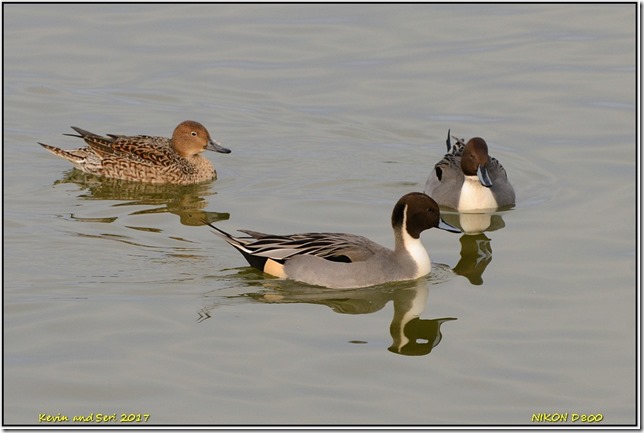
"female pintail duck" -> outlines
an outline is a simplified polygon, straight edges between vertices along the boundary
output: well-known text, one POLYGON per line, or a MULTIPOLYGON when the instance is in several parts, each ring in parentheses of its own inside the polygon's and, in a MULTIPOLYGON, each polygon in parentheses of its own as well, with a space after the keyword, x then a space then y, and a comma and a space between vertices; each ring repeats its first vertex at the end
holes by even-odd
POLYGON ((240 230, 249 237, 235 237, 210 224, 217 234, 238 250, 246 259, 250 265, 278 278, 287 278, 310 284, 332 288, 350 288, 365 287, 395 281, 416 279, 431 272, 431 260, 420 240, 421 231, 434 227, 456 232, 460 231, 441 220, 439 207, 433 199, 423 193, 413 192, 403 196, 394 207, 391 219, 395 241, 394 251, 386 248, 362 236, 340 233, 307 233, 288 235, 273 235, 247 230, 240 230))
POLYGON ((88 147, 71 150, 65 150, 45 144, 39 143, 49 151, 69 161, 78 169, 87 173, 117 179, 155 183, 190 184, 216 179, 216 171, 209 160, 200 155, 205 149, 223 153, 230 153, 230 150, 223 147, 213 140, 205 127, 197 122, 188 120, 181 123, 176 127, 171 138, 141 135, 135 136, 112 135, 101 136, 76 127, 71 127, 80 135, 70 134, 63 134, 84 139, 88 147))
POLYGON ((467 211, 487 209, 494 209, 515 205, 515 194, 512 186, 509 181, 505 170, 499 161, 488 155, 488 148, 486 143, 482 138, 476 137, 471 139, 466 143, 461 139, 456 138, 456 144, 452 147, 450 141, 450 136, 448 130, 447 147, 448 153, 435 165, 434 169, 430 174, 425 187, 425 193, 432 196, 439 205, 448 207, 461 211, 467 211))

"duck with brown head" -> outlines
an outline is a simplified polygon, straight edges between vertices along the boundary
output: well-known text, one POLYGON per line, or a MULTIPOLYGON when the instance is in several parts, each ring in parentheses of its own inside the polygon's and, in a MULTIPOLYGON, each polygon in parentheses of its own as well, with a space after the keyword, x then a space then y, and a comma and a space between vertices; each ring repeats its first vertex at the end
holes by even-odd
POLYGON ((100 176, 131 181, 155 183, 192 184, 216 179, 216 172, 211 162, 199 154, 206 150, 224 153, 230 153, 229 149, 223 147, 212 139, 207 129, 200 123, 189 120, 181 123, 176 127, 171 138, 142 135, 130 136, 109 134, 104 137, 77 127, 72 127, 78 134, 63 134, 82 138, 89 146, 71 150, 65 150, 42 143, 38 143, 54 154, 68 160, 76 168, 84 172, 100 176))
POLYGON ((489 156, 487 143, 481 137, 474 137, 466 143, 462 139, 458 139, 455 145, 451 146, 450 136, 448 131, 447 146, 448 153, 434 167, 427 180, 425 192, 433 197, 440 205, 461 211, 492 210, 515 205, 515 192, 508 179, 506 171, 498 160, 489 156))

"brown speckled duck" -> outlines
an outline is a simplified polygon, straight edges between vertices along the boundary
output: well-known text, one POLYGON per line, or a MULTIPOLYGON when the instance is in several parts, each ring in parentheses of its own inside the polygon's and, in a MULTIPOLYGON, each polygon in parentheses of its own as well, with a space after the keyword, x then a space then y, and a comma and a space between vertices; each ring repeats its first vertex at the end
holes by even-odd
POLYGON ((193 184, 216 179, 216 171, 209 160, 199 154, 205 150, 210 150, 222 153, 230 153, 229 149, 223 147, 212 139, 207 129, 196 121, 187 120, 179 124, 175 129, 171 138, 141 135, 133 136, 113 135, 101 136, 77 127, 71 127, 80 135, 70 134, 63 134, 83 138, 89 146, 72 150, 65 150, 42 143, 38 143, 54 154, 67 160, 80 170, 87 173, 118 179, 154 183, 193 184))

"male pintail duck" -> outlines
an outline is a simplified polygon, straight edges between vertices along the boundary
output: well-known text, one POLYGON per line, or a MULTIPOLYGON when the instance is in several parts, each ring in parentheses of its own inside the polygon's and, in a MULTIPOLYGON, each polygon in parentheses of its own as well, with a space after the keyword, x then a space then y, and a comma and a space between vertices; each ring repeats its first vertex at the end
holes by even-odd
POLYGON ((86 173, 118 179, 154 183, 193 184, 217 178, 216 171, 209 160, 199 154, 205 150, 210 150, 222 153, 230 153, 230 150, 223 147, 212 139, 206 128, 198 122, 188 120, 181 123, 176 127, 171 138, 141 135, 133 136, 113 135, 101 136, 76 127, 71 127, 80 135, 70 134, 63 134, 84 139, 88 147, 71 150, 65 150, 45 144, 39 143, 49 151, 69 161, 78 169, 86 173))
POLYGON ((442 160, 437 163, 430 174, 425 187, 425 193, 433 197, 439 205, 462 211, 493 209, 515 205, 515 193, 507 177, 506 171, 498 160, 488 155, 488 148, 486 142, 481 138, 477 137, 470 139, 467 143, 462 139, 455 137, 456 141, 455 145, 451 147, 449 131, 448 130, 447 145, 447 153, 442 160))
POLYGON ((461 232, 441 220, 439 207, 433 199, 423 193, 415 192, 404 195, 396 204, 392 213, 391 221, 394 232, 395 246, 393 251, 361 236, 342 233, 307 233, 288 235, 274 235, 240 229, 249 237, 235 237, 210 224, 217 234, 234 247, 244 256, 250 265, 278 278, 286 278, 329 288, 351 288, 364 287, 396 281, 417 279, 431 272, 431 260, 420 240, 421 231, 434 227, 455 232, 461 232))

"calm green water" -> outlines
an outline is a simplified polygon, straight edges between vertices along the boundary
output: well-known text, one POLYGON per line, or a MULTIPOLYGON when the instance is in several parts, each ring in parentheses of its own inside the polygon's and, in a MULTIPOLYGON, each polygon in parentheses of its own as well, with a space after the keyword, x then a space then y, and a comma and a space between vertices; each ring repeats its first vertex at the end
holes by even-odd
POLYGON ((217 425, 277 424, 552 425, 533 421, 533 414, 568 414, 566 425, 583 425, 572 414, 601 414, 601 425, 628 425, 636 422, 636 258, 635 5, 48 5, 4 4, 4 423, 49 425, 40 415, 81 416, 118 427, 123 413, 132 424, 217 425), (517 192, 517 207, 494 217, 496 229, 473 237, 432 230, 422 235, 435 266, 430 278, 362 290, 329 291, 269 278, 248 268, 242 257, 199 222, 205 217, 229 232, 242 227, 269 232, 348 231, 392 246, 389 218, 394 202, 406 192, 423 189, 429 170, 443 154, 447 129, 460 137, 483 136, 506 168, 517 192), (40 141, 70 149, 80 140, 63 136, 72 124, 99 133, 168 135, 185 118, 202 122, 233 154, 208 154, 220 173, 217 181, 192 187, 149 187, 82 176, 35 144, 40 141))

